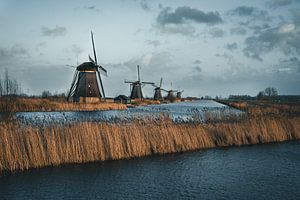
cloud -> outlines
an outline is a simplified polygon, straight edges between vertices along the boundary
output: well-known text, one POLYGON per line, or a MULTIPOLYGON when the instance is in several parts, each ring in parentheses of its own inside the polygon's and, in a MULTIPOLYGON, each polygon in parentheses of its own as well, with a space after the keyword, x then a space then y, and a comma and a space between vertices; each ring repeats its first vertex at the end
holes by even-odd
POLYGON ((238 46, 237 43, 234 42, 234 43, 225 44, 227 45, 225 46, 227 49, 232 51, 233 50, 237 49, 238 46))
POLYGON ((214 38, 219 38, 224 36, 225 35, 225 31, 221 30, 223 29, 218 28, 214 27, 216 28, 212 28, 209 30, 209 34, 214 38))
POLYGON ((275 49, 278 49, 286 55, 296 54, 300 54, 300 30, 290 24, 284 24, 275 28, 271 28, 261 32, 257 35, 246 38, 245 42, 246 46, 243 51, 246 56, 262 61, 264 59, 260 56, 271 51, 275 49))
POLYGON ((151 9, 150 5, 148 4, 147 0, 141 0, 140 3, 141 8, 146 11, 150 11, 151 9))
POLYGON ((217 57, 228 58, 232 57, 231 56, 225 53, 221 54, 218 53, 214 55, 217 57))
POLYGON ((251 30, 256 34, 262 33, 261 32, 266 30, 272 27, 270 25, 266 23, 259 25, 251 25, 251 23, 246 24, 244 25, 251 30))
POLYGON ((202 68, 200 66, 197 66, 193 67, 193 68, 196 73, 198 73, 202 72, 202 68))
POLYGON ((198 60, 196 60, 192 63, 198 65, 202 63, 202 61, 198 60))
POLYGON ((184 7, 180 7, 176 8, 174 12, 172 12, 170 7, 168 7, 162 10, 159 14, 156 20, 158 24, 164 25, 171 24, 185 24, 191 21, 193 22, 206 24, 211 25, 222 23, 223 21, 218 12, 208 12, 206 13, 200 10, 186 6, 182 6, 184 7))
POLYGON ((41 27, 41 31, 43 36, 53 37, 62 36, 66 35, 67 31, 68 30, 64 27, 63 27, 56 25, 55 27, 51 29, 52 28, 44 27, 46 26, 41 27))
POLYGON ((253 14, 256 10, 256 8, 254 7, 245 6, 241 6, 236 8, 231 12, 234 14, 241 16, 249 16, 253 15, 253 14))
POLYGON ((28 50, 23 47, 19 45, 14 45, 10 48, 0 47, 0 67, 3 63, 3 66, 9 63, 18 61, 20 58, 24 58, 29 56, 29 54, 28 50))
POLYGON ((84 52, 84 50, 77 44, 73 44, 71 47, 71 51, 77 55, 78 55, 84 52))
POLYGON ((83 9, 88 11, 97 12, 97 13, 100 12, 100 8, 99 10, 96 6, 92 5, 90 6, 84 6, 83 9))
POLYGON ((154 24, 153 27, 156 30, 160 33, 165 34, 177 34, 186 36, 195 37, 197 36, 195 27, 189 24, 168 24, 164 25, 158 24, 154 24))
POLYGON ((245 28, 238 26, 240 27, 235 27, 230 29, 230 33, 233 35, 244 35, 248 32, 247 31, 245 28))
POLYGON ((285 72, 296 73, 300 73, 300 60, 296 57, 292 57, 288 59, 281 59, 277 65, 276 65, 278 72, 285 72))
POLYGON ((258 8, 250 6, 240 6, 232 10, 230 10, 228 14, 232 16, 236 16, 250 20, 251 21, 245 22, 249 24, 250 23, 253 21, 271 21, 271 17, 270 19, 268 12, 266 10, 262 10, 258 8))
POLYGON ((145 40, 146 44, 156 47, 162 44, 160 42, 159 40, 146 40, 146 42, 145 40))
POLYGON ((298 10, 294 10, 292 14, 293 14, 293 20, 294 24, 298 25, 299 27, 300 25, 300 9, 296 9, 298 10))
POLYGON ((267 3, 268 7, 272 8, 276 8, 290 5, 291 3, 292 5, 293 0, 273 0, 268 2, 267 3))

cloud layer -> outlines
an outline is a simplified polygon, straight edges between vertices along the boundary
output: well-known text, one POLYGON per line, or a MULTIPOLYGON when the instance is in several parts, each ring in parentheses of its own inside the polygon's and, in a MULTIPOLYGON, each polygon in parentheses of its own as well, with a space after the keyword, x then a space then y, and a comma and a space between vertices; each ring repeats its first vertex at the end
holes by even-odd
POLYGON ((67 31, 68 30, 64 27, 56 25, 54 28, 44 27, 46 26, 41 27, 41 31, 43 36, 53 37, 62 36, 66 35, 67 31))
POLYGON ((189 22, 190 21, 198 23, 202 23, 210 25, 213 25, 218 24, 223 22, 222 18, 218 12, 208 12, 206 13, 200 10, 186 6, 182 6, 184 7, 179 7, 177 8, 172 12, 171 8, 169 7, 166 8, 161 11, 158 16, 156 22, 163 25, 170 24, 184 24, 189 22))

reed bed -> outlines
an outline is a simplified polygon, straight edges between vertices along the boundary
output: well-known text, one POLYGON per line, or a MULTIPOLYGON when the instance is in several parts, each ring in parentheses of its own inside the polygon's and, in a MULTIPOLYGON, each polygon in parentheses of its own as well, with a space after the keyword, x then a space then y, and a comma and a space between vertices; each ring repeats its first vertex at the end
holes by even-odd
POLYGON ((262 116, 283 116, 281 117, 288 116, 286 117, 293 116, 300 116, 300 103, 298 102, 276 102, 269 100, 258 100, 238 101, 222 100, 218 100, 218 102, 244 111, 248 113, 249 115, 257 117, 262 116))
POLYGON ((76 123, 63 126, 31 127, 12 122, 0 122, 0 171, 9 171, 22 170, 47 166, 53 166, 68 163, 79 163, 130 158, 158 154, 188 151, 216 147, 248 145, 253 144, 285 141, 286 140, 300 140, 300 117, 288 118, 252 118, 246 121, 230 123, 190 124, 175 124, 171 121, 167 119, 159 121, 137 121, 129 123, 112 124, 108 123, 98 123, 88 122, 76 123))
POLYGON ((47 111, 86 111, 103 110, 107 110, 126 109, 127 107, 126 105, 109 102, 89 103, 73 103, 65 101, 57 101, 53 99, 37 98, 0 98, 0 112, 7 112, 30 111, 40 111, 38 112, 47 111))

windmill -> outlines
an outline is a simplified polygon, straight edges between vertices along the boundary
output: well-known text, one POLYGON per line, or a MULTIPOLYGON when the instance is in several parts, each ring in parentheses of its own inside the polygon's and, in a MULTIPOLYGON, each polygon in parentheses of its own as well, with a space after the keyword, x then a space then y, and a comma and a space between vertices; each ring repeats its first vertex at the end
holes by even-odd
POLYGON ((172 82, 171 84, 171 89, 169 90, 161 89, 166 92, 167 92, 167 96, 165 98, 166 100, 175 101, 176 97, 175 98, 174 92, 179 92, 177 90, 173 90, 172 87, 172 82))
POLYGON ((137 65, 137 72, 138 80, 136 81, 125 81, 125 83, 129 83, 130 85, 131 94, 130 97, 132 99, 143 99, 142 88, 143 87, 148 84, 150 85, 154 85, 154 83, 150 82, 141 82, 140 77, 140 72, 139 65, 137 65))
POLYGON ((154 88, 155 86, 154 91, 154 95, 153 99, 156 100, 163 100, 163 98, 161 92, 163 89, 161 88, 163 79, 162 77, 160 80, 160 82, 159 86, 153 84, 154 88))
POLYGON ((105 94, 103 85, 100 73, 106 76, 107 76, 107 71, 102 66, 98 65, 97 60, 96 52, 94 42, 93 34, 91 31, 91 38, 94 56, 94 61, 89 55, 89 62, 85 62, 77 66, 76 69, 71 86, 71 87, 67 96, 67 98, 68 102, 72 97, 73 102, 99 102, 103 96, 104 101, 105 99, 105 94), (100 85, 101 91, 100 93, 99 85, 100 85), (98 81, 97 79, 98 76, 98 81))
POLYGON ((182 97, 182 93, 185 91, 183 90, 179 91, 177 91, 176 96, 176 98, 181 99, 182 97))

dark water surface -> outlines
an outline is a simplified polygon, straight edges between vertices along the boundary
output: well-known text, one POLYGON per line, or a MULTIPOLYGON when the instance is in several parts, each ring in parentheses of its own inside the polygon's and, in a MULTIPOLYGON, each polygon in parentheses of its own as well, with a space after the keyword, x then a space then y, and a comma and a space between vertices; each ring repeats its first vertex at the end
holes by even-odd
POLYGON ((8 174, 0 176, 0 199, 126 199, 300 199, 300 141, 275 144, 258 145, 236 148, 234 147, 159 156, 155 156, 126 160, 61 166, 30 170, 13 174, 8 174))

